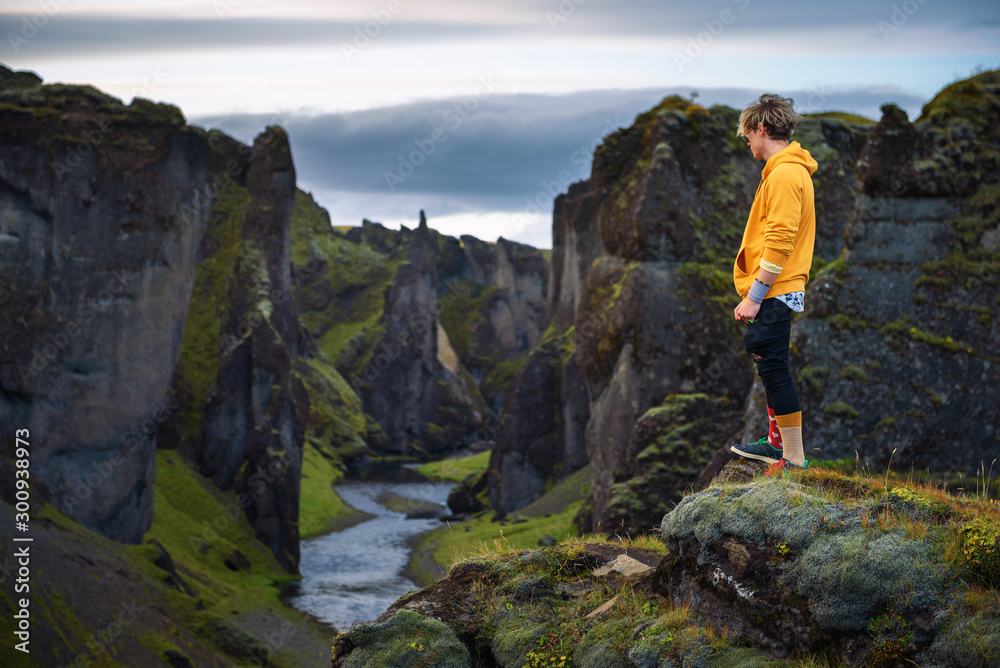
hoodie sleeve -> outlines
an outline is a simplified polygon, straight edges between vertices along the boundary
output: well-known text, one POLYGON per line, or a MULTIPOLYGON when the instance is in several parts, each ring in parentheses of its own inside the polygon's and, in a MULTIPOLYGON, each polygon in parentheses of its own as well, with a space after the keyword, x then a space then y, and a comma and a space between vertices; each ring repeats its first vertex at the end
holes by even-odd
POLYGON ((783 267, 792 251, 802 215, 803 185, 798 177, 796 165, 778 165, 768 179, 766 196, 766 221, 763 235, 765 239, 762 262, 779 268, 783 267))

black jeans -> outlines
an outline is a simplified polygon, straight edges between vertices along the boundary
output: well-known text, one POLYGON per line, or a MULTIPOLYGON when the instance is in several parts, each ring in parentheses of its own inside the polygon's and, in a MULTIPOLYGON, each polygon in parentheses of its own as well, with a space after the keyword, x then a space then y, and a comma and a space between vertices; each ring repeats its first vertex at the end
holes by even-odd
POLYGON ((786 415, 801 411, 800 402, 789 371, 789 351, 792 310, 777 298, 767 298, 762 301, 760 309, 752 324, 747 324, 743 337, 745 349, 753 358, 767 395, 768 405, 772 407, 776 415, 786 415))

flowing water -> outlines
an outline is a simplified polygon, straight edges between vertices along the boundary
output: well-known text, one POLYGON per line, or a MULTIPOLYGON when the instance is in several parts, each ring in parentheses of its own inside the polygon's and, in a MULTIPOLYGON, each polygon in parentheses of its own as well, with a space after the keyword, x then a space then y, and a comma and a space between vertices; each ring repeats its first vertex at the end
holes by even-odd
POLYGON ((344 530, 305 540, 301 542, 300 571, 302 577, 296 592, 289 600, 292 605, 344 630, 354 622, 372 620, 382 614, 400 595, 419 587, 401 573, 412 555, 406 539, 443 524, 437 519, 408 519, 404 513, 392 511, 374 500, 384 492, 443 505, 442 514, 447 514, 447 496, 455 484, 431 482, 412 469, 404 466, 396 466, 388 469, 370 470, 361 480, 343 481, 334 487, 345 503, 377 517, 344 530))

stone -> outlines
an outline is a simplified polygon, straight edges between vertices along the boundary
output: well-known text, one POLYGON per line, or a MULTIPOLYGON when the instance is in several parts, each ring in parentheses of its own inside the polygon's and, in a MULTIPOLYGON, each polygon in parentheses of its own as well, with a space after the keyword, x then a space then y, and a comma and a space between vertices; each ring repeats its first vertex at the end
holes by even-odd
POLYGON ((583 617, 588 620, 594 620, 606 614, 611 611, 613 607, 619 603, 619 596, 615 594, 615 596, 583 617))
POLYGON ((592 572, 592 577, 604 584, 617 587, 627 584, 635 584, 645 578, 650 576, 655 569, 623 553, 618 555, 614 560, 597 569, 592 572))

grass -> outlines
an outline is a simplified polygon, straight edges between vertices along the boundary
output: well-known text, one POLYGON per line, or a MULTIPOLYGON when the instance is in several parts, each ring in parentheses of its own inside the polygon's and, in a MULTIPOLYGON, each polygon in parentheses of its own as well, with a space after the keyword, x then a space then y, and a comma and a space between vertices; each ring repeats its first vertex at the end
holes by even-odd
POLYGON ((299 529, 300 538, 304 539, 344 529, 374 516, 351 507, 344 503, 332 486, 335 481, 343 477, 343 471, 338 468, 315 447, 307 443, 304 448, 301 483, 299 529))
POLYGON ((457 482, 474 473, 480 473, 488 467, 491 452, 490 450, 467 457, 449 458, 427 463, 418 467, 417 471, 434 481, 457 482))
POLYGON ((983 463, 974 486, 956 488, 954 482, 912 472, 906 475, 888 469, 877 474, 855 462, 853 471, 847 461, 820 463, 796 474, 795 481, 808 487, 809 492, 831 502, 849 506, 861 504, 874 505, 887 500, 888 504, 871 512, 869 526, 886 532, 900 527, 913 539, 934 538, 945 561, 953 568, 972 576, 979 576, 982 582, 1000 585, 1000 570, 993 556, 1000 548, 1000 491, 992 469, 983 463))
POLYGON ((562 479, 532 504, 509 516, 506 524, 495 521, 496 511, 487 511, 460 523, 450 524, 426 533, 412 555, 409 568, 412 576, 422 584, 428 584, 434 579, 428 568, 423 565, 428 557, 443 570, 476 554, 487 554, 501 544, 508 550, 517 550, 537 547, 540 537, 550 535, 558 542, 573 540, 578 534, 574 519, 584 503, 584 498, 590 488, 588 467, 562 479))

